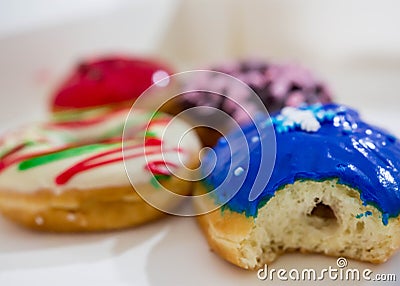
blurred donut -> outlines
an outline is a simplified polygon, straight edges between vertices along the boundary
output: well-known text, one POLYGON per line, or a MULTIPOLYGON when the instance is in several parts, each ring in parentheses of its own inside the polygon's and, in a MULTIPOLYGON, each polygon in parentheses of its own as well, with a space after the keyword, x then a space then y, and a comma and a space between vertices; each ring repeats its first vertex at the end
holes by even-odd
MULTIPOLYGON (((229 75, 241 81, 250 87, 259 98, 269 113, 276 112, 286 106, 296 107, 318 103, 328 103, 332 101, 332 96, 327 86, 307 69, 299 65, 271 63, 263 60, 240 60, 213 66, 204 69, 229 75)), ((204 106, 216 108, 225 112, 241 125, 251 121, 247 112, 253 112, 258 108, 257 103, 249 89, 240 88, 230 77, 216 73, 202 73, 198 76, 194 76, 186 83, 184 90, 188 92, 182 94, 179 101, 182 110, 199 106, 204 106), (208 90, 213 92, 204 92, 208 90)), ((205 144, 212 147, 221 134, 209 128, 199 128, 199 134, 205 144)), ((204 117, 209 118, 213 116, 212 112, 204 110, 204 117)), ((198 116, 202 115, 200 110, 198 116)))
POLYGON ((100 107, 105 106, 115 106, 130 107, 135 100, 147 89, 155 83, 172 74, 172 69, 164 63, 149 59, 121 56, 105 56, 92 59, 85 60, 77 64, 74 69, 62 84, 56 90, 51 98, 50 107, 53 112, 60 111, 83 109, 100 107))
POLYGON ((130 118, 126 123, 125 130, 133 135, 122 142, 121 135, 129 109, 108 110, 107 108, 99 108, 85 112, 78 112, 57 120, 29 126, 3 136, 0 142, 0 210, 5 216, 18 223, 34 229, 64 232, 91 231, 117 229, 138 225, 160 217, 164 214, 146 203, 136 192, 156 192, 157 206, 173 206, 179 202, 168 200, 158 189, 158 182, 172 192, 184 195, 191 193, 191 184, 171 174, 188 170, 182 166, 181 161, 187 166, 193 166, 197 163, 199 144, 196 134, 188 132, 179 146, 175 146, 175 139, 183 134, 188 127, 184 122, 174 119, 174 127, 165 132, 167 126, 171 121, 171 117, 161 113, 153 118, 152 113, 136 111, 136 118, 130 118), (135 184, 133 188, 124 167, 124 162, 135 167, 129 169, 130 178, 135 178, 135 184), (121 152, 123 143, 125 153, 121 152))

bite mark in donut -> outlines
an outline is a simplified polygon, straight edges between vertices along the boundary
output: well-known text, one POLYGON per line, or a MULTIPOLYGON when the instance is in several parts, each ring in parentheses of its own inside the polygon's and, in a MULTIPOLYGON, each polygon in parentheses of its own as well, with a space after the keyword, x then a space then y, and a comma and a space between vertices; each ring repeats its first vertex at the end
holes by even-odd
MULTIPOLYGON (((269 129, 258 131, 254 125, 243 126, 241 131, 233 132, 219 142, 214 148, 217 159, 213 172, 196 189, 197 194, 207 193, 211 189, 219 187, 216 192, 210 193, 208 202, 198 205, 201 211, 224 201, 224 195, 237 191, 231 199, 219 209, 199 217, 200 224, 212 249, 228 261, 247 269, 255 269, 272 262, 281 254, 292 251, 311 252, 335 256, 341 256, 374 263, 382 263, 395 253, 400 246, 400 141, 388 132, 363 121, 355 110, 340 105, 332 104, 323 106, 319 105, 295 109, 288 107, 270 118, 258 119, 261 126, 273 126, 277 145, 276 162, 270 178, 259 169, 261 144, 266 144, 273 138, 269 129), (244 132, 250 152, 250 163, 247 167, 244 159, 233 160, 232 170, 248 168, 245 178, 239 189, 233 190, 234 180, 227 175, 231 158, 244 158, 242 146, 238 144, 241 132, 244 132), (265 187, 252 199, 255 177, 259 172, 265 180, 265 187)), ((206 156, 203 161, 205 170, 209 161, 206 156)))

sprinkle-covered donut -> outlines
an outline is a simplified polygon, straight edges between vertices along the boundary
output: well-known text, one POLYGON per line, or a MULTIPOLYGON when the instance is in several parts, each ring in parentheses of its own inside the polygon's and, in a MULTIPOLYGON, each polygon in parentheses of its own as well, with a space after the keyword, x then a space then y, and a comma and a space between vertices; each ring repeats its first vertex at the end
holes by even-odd
MULTIPOLYGON (((247 84, 259 97, 270 113, 277 111, 286 106, 298 107, 305 104, 326 103, 331 102, 331 93, 323 82, 318 79, 307 69, 295 64, 280 64, 270 63, 260 60, 242 60, 242 61, 227 63, 211 67, 208 70, 216 71, 230 75, 247 84)), ((244 107, 248 110, 254 109, 250 93, 249 95, 246 90, 241 91, 231 85, 229 78, 224 77, 217 74, 201 74, 201 77, 196 77, 191 81, 187 83, 186 90, 209 90, 226 95, 236 100, 244 107)), ((225 98, 215 94, 197 91, 186 93, 182 96, 182 104, 186 107, 205 105, 221 109, 233 117, 240 123, 246 123, 246 115, 243 110, 225 98)))
MULTIPOLYGON (((269 62, 262 60, 241 60, 229 62, 211 67, 205 69, 230 75, 248 85, 260 99, 270 113, 275 112, 286 106, 298 107, 303 105, 307 105, 319 103, 329 103, 332 99, 331 93, 326 85, 311 73, 308 69, 296 64, 280 64, 269 62)), ((186 83, 185 90, 194 92, 187 92, 182 95, 180 102, 183 109, 199 106, 204 106, 213 107, 222 110, 232 117, 240 124, 245 124, 249 122, 249 117, 246 112, 255 112, 258 107, 253 94, 246 89, 241 89, 229 78, 222 74, 212 73, 203 73, 198 76, 196 76, 186 83), (213 92, 205 92, 202 90, 209 90, 213 92), (226 95, 226 97, 219 95, 220 94, 226 95)), ((211 130, 207 129, 201 137, 205 138, 207 145, 215 145, 215 137, 219 138, 220 134, 215 134, 211 130)), ((212 116, 209 110, 205 110, 204 116, 212 116)))
MULTIPOLYGON (((220 191, 214 192, 210 199, 210 205, 222 202, 226 191, 232 192, 233 180, 238 176, 246 176, 237 193, 220 209, 198 218, 212 248, 227 260, 244 268, 256 268, 273 261, 282 253, 295 250, 341 256, 377 263, 385 262, 400 246, 400 141, 386 131, 364 122, 355 110, 339 105, 331 104, 300 108, 286 107, 269 120, 261 116, 257 121, 261 125, 260 134, 253 123, 242 128, 250 151, 250 164, 245 165, 244 147, 237 143, 241 133, 237 131, 220 140, 214 148, 217 158, 214 170, 196 191, 201 193, 220 185, 220 191), (260 150, 262 142, 266 143, 274 137, 270 130, 276 134, 276 162, 269 181, 254 200, 250 198, 256 174, 260 165, 260 150), (229 177, 227 173, 232 162, 232 171, 240 168, 244 171, 229 177), (263 130, 262 126, 272 126, 273 128, 263 130)), ((211 161, 211 156, 205 156, 204 169, 211 161)))
MULTIPOLYGON (((136 117, 128 120, 126 129, 134 135, 124 142, 124 155, 122 151, 122 141, 121 136, 129 109, 111 110, 107 108, 100 108, 84 112, 70 112, 58 114, 58 118, 52 121, 26 127, 6 135, 0 140, 0 210, 7 217, 24 225, 42 230, 61 231, 83 231, 115 229, 140 224, 160 216, 161 212, 146 204, 134 190, 129 181, 124 166, 124 161, 134 167, 129 169, 131 178, 135 178, 135 187, 151 190, 156 190, 155 180, 175 192, 181 194, 187 194, 190 190, 190 184, 180 180, 170 173, 182 167, 180 160, 189 166, 195 163, 193 155, 198 151, 199 145, 196 135, 189 133, 180 146, 173 146, 176 137, 180 137, 187 128, 186 123, 174 120, 174 127, 162 134, 171 120, 169 116, 159 113, 150 120, 152 114, 145 112, 135 113, 136 117)), ((166 201, 160 205, 174 203, 166 201)))
POLYGON ((51 100, 51 109, 54 111, 90 108, 111 105, 116 105, 129 106, 148 88, 155 83, 172 74, 172 69, 166 65, 156 61, 147 59, 117 56, 106 56, 98 58, 85 60, 79 63, 67 78, 54 93, 51 100))

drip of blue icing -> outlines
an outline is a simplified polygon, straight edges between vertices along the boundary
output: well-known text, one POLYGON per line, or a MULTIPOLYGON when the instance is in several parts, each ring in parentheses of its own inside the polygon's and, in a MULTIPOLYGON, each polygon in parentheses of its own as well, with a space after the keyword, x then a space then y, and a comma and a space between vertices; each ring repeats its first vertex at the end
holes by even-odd
MULTIPOLYGON (((305 131, 301 124, 297 124, 278 113, 269 119, 263 118, 257 120, 267 121, 275 127, 259 134, 254 124, 250 124, 241 128, 245 135, 250 152, 250 161, 244 182, 238 192, 222 207, 253 217, 257 216, 258 209, 264 205, 274 195, 276 191, 297 180, 314 180, 319 181, 337 178, 338 183, 347 185, 358 190, 364 205, 369 204, 378 208, 382 213, 382 222, 386 225, 390 217, 397 217, 400 212, 400 192, 399 188, 400 178, 400 142, 395 137, 384 130, 368 124, 361 120, 357 112, 350 108, 335 104, 305 107, 298 110, 311 111, 320 124, 319 129, 312 131, 305 131), (248 200, 260 163, 260 142, 268 142, 273 136, 275 130, 277 154, 275 164, 271 177, 262 193, 254 200, 248 200)), ((217 158, 215 168, 205 180, 205 185, 211 189, 221 185, 221 190, 229 190, 233 183, 234 176, 228 176, 229 165, 234 164, 230 170, 243 169, 241 160, 230 159, 238 155, 243 157, 243 147, 236 144, 242 132, 234 131, 225 138, 222 138, 214 148, 217 158), (233 179, 224 181, 227 177, 233 179)), ((219 191, 212 193, 218 204, 223 201, 224 192, 219 191)), ((211 162, 210 156, 204 158, 204 169, 209 171, 211 162)))

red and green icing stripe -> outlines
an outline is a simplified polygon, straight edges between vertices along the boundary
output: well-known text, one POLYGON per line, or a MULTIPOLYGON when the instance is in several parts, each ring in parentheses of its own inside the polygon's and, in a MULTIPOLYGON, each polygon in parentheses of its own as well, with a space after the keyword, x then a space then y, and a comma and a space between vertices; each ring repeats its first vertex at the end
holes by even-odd
MULTIPOLYGON (((103 142, 94 144, 77 146, 72 144, 67 144, 63 146, 39 152, 27 154, 14 158, 8 158, 27 146, 25 143, 18 145, 5 154, 0 162, 0 171, 1 171, 13 164, 20 162, 18 166, 18 170, 23 171, 61 160, 95 152, 115 146, 120 146, 120 143, 114 143, 112 139, 108 143, 106 139, 103 142)), ((114 149, 105 151, 90 157, 81 161, 59 174, 55 179, 56 184, 61 185, 65 184, 74 176, 84 171, 105 165, 121 161, 124 159, 122 155, 122 148, 120 147, 114 149), (102 158, 113 154, 120 154, 119 157, 101 161, 102 158)), ((158 146, 162 146, 162 141, 154 137, 157 135, 153 132, 149 131, 149 127, 154 124, 165 124, 170 119, 160 118, 155 114, 152 121, 148 124, 147 128, 143 126, 146 131, 145 136, 147 137, 145 143, 127 147, 124 149, 142 149, 143 147, 158 146)), ((151 172, 158 178, 168 178, 170 174, 167 167, 178 167, 173 163, 159 160, 149 162, 143 167, 151 172)), ((125 159, 132 159, 141 156, 160 154, 162 149, 141 152, 125 156, 125 159)), ((182 150, 175 148, 173 149, 162 150, 165 152, 181 152, 182 150)), ((98 123, 97 119, 87 123, 92 124, 98 123)), ((79 127, 72 123, 69 127, 79 127)))
POLYGON ((24 171, 29 169, 43 165, 57 161, 69 158, 74 157, 101 150, 117 144, 90 144, 92 145, 87 145, 68 149, 32 158, 22 161, 18 166, 19 171, 24 171))
MULTIPOLYGON (((34 157, 30 154, 28 159, 21 158, 21 157, 11 161, 6 165, 11 165, 16 160, 24 160, 18 164, 18 170, 23 171, 57 161, 99 151, 114 146, 121 145, 119 144, 93 144, 54 151, 50 153, 39 153, 34 157)), ((112 149, 102 152, 85 159, 81 161, 59 174, 55 179, 56 184, 61 185, 65 184, 76 175, 82 172, 105 165, 121 161, 124 159, 122 155, 122 147, 112 149), (101 161, 101 158, 118 153, 119 157, 101 161)), ((169 176, 170 174, 166 166, 175 167, 177 166, 173 163, 160 160, 161 161, 150 161, 144 168, 148 170, 157 176, 169 176)), ((163 141, 153 138, 149 138, 145 141, 145 145, 141 144, 126 147, 126 150, 131 150, 138 149, 143 150, 143 147, 161 147, 163 141)), ((125 159, 131 159, 146 155, 147 156, 161 153, 161 149, 153 150, 140 152, 125 156, 125 159)), ((166 152, 181 152, 178 148, 163 150, 166 152)))
POLYGON ((35 152, 30 153, 19 156, 13 157, 15 153, 16 153, 24 148, 15 148, 10 152, 8 152, 2 159, 1 157, 0 166, 0 172, 12 165, 22 161, 28 160, 32 158, 42 156, 63 150, 65 150, 71 148, 71 146, 67 145, 64 146, 51 149, 45 151, 35 152))
MULTIPOLYGON (((92 156, 78 163, 66 170, 56 177, 55 181, 57 185, 62 185, 66 183, 76 175, 82 172, 98 167, 108 164, 115 163, 121 161, 125 159, 131 159, 136 158, 141 156, 145 156, 157 154, 161 153, 160 149, 156 150, 146 151, 133 154, 122 157, 122 148, 119 148, 111 150, 92 156), (102 161, 98 160, 102 158, 113 154, 120 154, 121 156, 115 158, 102 161)), ((149 162, 145 168, 151 171, 154 175, 158 175, 169 176, 170 174, 166 168, 162 168, 161 166, 167 166, 176 167, 176 165, 170 162, 160 161, 152 161, 154 162, 149 162)), ((145 141, 145 147, 156 146, 161 146, 162 142, 161 140, 152 138, 145 141)), ((125 150, 134 149, 142 149, 143 145, 141 144, 127 147, 126 146, 125 150)), ((166 152, 175 151, 173 152, 181 151, 174 148, 175 149, 171 149, 163 150, 166 152)))

